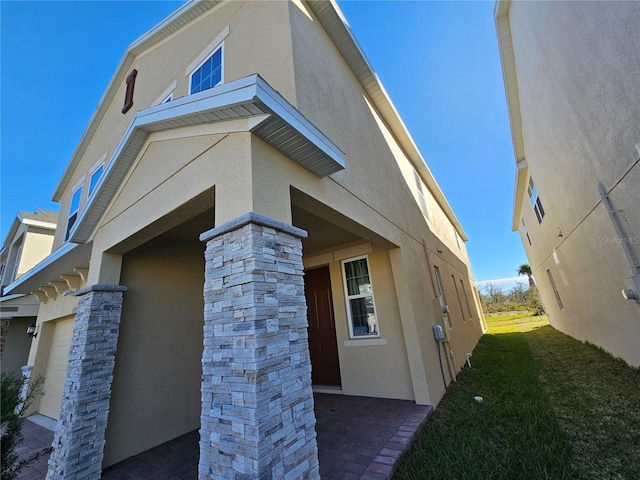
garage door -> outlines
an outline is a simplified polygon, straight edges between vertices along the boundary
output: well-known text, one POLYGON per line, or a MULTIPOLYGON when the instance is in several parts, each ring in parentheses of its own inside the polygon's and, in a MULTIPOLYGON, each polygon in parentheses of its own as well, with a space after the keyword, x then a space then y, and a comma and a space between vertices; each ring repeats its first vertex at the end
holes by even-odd
POLYGON ((47 362, 45 370, 44 394, 41 399, 40 404, 40 413, 57 420, 59 413, 68 360, 68 356, 74 322, 74 318, 70 318, 55 323, 53 329, 47 362))

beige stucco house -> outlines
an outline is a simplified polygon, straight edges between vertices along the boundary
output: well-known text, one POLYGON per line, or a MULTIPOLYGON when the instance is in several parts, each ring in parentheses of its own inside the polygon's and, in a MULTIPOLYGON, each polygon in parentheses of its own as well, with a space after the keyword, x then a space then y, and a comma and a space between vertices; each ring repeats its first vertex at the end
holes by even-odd
POLYGON ((200 427, 200 478, 318 478, 312 393, 394 398, 436 405, 482 334, 482 317, 465 244, 466 235, 336 4, 330 1, 290 2, 189 2, 129 46, 52 197, 62 205, 52 255, 8 287, 13 292, 38 292, 62 275, 65 291, 41 296, 37 335, 28 359, 33 373, 46 375, 45 395, 37 406, 40 413, 58 420, 48 478, 99 478, 100 469, 200 427), (432 330, 440 324, 445 339, 436 341, 432 330))
POLYGON ((637 59, 640 54, 640 4, 636 2, 523 2, 498 1, 495 12, 516 161, 515 199, 512 228, 519 232, 552 326, 576 338, 596 344, 634 366, 640 366, 640 165, 640 69, 637 59))
MULTIPOLYGON (((57 213, 37 208, 34 213, 18 212, 4 240, 0 253, 0 283, 2 290, 7 285, 20 277, 31 268, 50 254, 52 250, 53 238, 57 224, 57 213)), ((25 294, 5 295, 1 293, 0 298, 0 364, 2 372, 10 372, 18 376, 21 374, 21 369, 27 362, 32 336, 27 334, 27 329, 35 324, 40 304, 36 296, 25 294)))

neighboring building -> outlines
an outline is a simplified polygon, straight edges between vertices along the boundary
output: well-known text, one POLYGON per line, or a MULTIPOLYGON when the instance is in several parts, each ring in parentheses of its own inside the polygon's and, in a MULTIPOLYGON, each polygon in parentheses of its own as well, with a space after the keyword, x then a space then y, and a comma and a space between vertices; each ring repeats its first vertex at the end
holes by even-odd
MULTIPOLYGON (((18 212, 0 250, 0 284, 2 288, 17 279, 51 253, 54 235, 57 224, 57 212, 38 209, 34 213, 18 212)), ((35 324, 39 306, 39 300, 34 295, 14 294, 0 297, 0 341, 1 371, 20 375, 22 366, 26 365, 31 343, 31 336, 27 334, 27 328, 35 324)))
POLYGON ((46 375, 45 394, 37 407, 40 413, 58 419, 49 478, 63 478, 75 471, 97 478, 102 468, 195 429, 201 430, 200 478, 240 478, 318 478, 312 391, 402 399, 435 406, 482 334, 482 315, 465 245, 467 237, 334 1, 288 2, 195 2, 186 4, 130 46, 113 77, 53 196, 62 206, 52 256, 8 287, 11 292, 47 291, 38 318, 39 333, 28 357, 33 373, 46 375), (77 295, 62 295, 48 288, 50 280, 62 278, 77 295), (432 326, 444 326, 445 344, 435 342, 432 326))
POLYGON ((634 366, 640 365, 640 140, 640 2, 551 2, 499 1, 496 6, 496 21, 516 159, 516 186, 512 229, 519 231, 543 301, 553 327, 578 339, 596 344, 634 366))

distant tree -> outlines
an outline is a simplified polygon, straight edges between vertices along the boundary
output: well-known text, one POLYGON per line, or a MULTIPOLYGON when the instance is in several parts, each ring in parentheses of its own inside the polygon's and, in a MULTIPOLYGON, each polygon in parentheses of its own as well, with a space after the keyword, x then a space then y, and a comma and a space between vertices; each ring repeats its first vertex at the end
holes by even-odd
POLYGON ((520 276, 526 275, 528 277, 529 287, 530 288, 535 288, 535 283, 532 275, 532 271, 530 265, 528 264, 521 264, 517 272, 520 276))

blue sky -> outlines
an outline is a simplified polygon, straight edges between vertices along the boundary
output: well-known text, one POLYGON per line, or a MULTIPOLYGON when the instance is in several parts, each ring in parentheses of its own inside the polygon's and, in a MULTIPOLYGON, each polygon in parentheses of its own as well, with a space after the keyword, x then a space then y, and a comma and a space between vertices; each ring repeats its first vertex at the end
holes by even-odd
MULTIPOLYGON (((494 2, 366 1, 339 1, 344 14, 469 237, 468 245, 476 281, 514 277, 518 266, 527 261, 517 233, 510 232, 513 198, 514 160, 493 16, 494 2)), ((36 208, 59 209, 50 199, 55 187, 109 81, 128 45, 178 7, 182 2, 163 1, 69 2, 16 2, 0 1, 1 29, 1 124, 0 235, 4 238, 17 210, 32 211, 36 208)))

